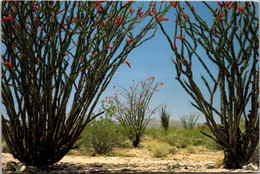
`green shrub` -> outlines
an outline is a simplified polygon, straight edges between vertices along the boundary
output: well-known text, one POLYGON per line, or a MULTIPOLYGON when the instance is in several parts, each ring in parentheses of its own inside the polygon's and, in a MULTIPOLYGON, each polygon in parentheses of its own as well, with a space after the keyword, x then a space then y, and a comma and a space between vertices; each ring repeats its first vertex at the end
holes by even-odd
POLYGON ((168 150, 169 154, 176 154, 177 153, 177 149, 173 147, 168 150))
POLYGON ((186 149, 187 153, 188 153, 192 154, 196 152, 195 151, 194 148, 190 147, 186 149))
POLYGON ((184 148, 185 148, 191 144, 191 141, 189 139, 185 138, 181 138, 179 142, 179 147, 184 148))
POLYGON ((192 114, 188 116, 186 115, 182 116, 180 120, 181 122, 182 127, 185 129, 194 129, 197 121, 199 117, 199 115, 193 114, 192 114))
POLYGON ((150 128, 144 131, 146 132, 143 134, 145 134, 152 137, 152 138, 156 139, 160 139, 161 138, 163 134, 162 129, 150 128))
POLYGON ((161 145, 160 145, 154 149, 152 151, 152 157, 158 158, 162 158, 167 156, 168 153, 169 155, 169 146, 165 145, 167 144, 163 144, 161 145))
POLYGON ((161 137, 161 140, 167 143, 172 146, 176 146, 177 145, 178 137, 174 134, 170 133, 172 134, 169 134, 166 136, 161 137))
POLYGON ((123 142, 124 139, 121 126, 117 124, 112 120, 108 118, 103 118, 102 116, 99 120, 95 120, 89 125, 87 127, 84 132, 83 138, 84 144, 84 146, 88 147, 92 147, 95 151, 95 153, 100 154, 105 154, 112 151, 113 149, 123 142))
POLYGON ((166 108, 166 104, 165 106, 162 106, 159 112, 161 124, 161 126, 167 133, 169 126, 169 122, 171 114, 172 113, 167 112, 165 108, 166 108))

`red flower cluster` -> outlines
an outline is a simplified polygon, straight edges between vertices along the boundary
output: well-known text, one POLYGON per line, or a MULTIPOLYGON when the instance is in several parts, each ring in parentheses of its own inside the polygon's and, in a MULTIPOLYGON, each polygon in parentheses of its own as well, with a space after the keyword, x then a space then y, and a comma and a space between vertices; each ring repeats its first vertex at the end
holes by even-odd
POLYGON ((1 19, 2 22, 8 21, 14 19, 12 18, 14 17, 11 16, 1 19))
POLYGON ((135 13, 135 9, 131 9, 130 8, 129 13, 133 14, 134 11, 135 13))
POLYGON ((176 8, 179 2, 177 1, 172 2, 171 0, 170 4, 175 8, 176 8))
POLYGON ((107 48, 112 49, 113 49, 113 46, 112 48, 108 42, 107 47, 107 48))
POLYGON ((144 12, 145 11, 140 11, 138 14, 139 18, 141 18, 141 16, 144 12))
POLYGON ((12 68, 14 66, 6 60, 5 63, 6 66, 10 68, 12 68))
POLYGON ((176 35, 176 39, 183 40, 181 39, 185 39, 185 37, 177 36, 176 35))
POLYGON ((184 13, 179 14, 185 19, 189 18, 189 16, 184 13))
POLYGON ((170 18, 166 18, 164 17, 159 16, 158 15, 157 20, 161 21, 165 20, 163 21, 168 21, 169 19, 170 18))

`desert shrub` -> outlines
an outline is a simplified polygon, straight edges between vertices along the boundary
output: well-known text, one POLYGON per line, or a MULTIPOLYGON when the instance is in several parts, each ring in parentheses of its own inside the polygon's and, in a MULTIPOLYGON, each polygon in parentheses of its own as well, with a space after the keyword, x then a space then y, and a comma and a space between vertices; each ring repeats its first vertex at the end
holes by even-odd
POLYGON ((168 135, 161 137, 161 140, 167 143, 172 146, 176 146, 178 139, 177 135, 171 133, 170 135, 168 132, 168 135))
POLYGON ((158 129, 151 127, 153 128, 146 129, 144 133, 146 135, 150 136, 155 139, 160 139, 160 136, 161 138, 163 134, 163 130, 162 129, 158 129))
POLYGON ((157 146, 153 149, 152 150, 152 157, 158 158, 162 158, 167 156, 169 153, 169 145, 165 144, 161 144, 157 146))
POLYGON ((169 153, 170 154, 176 154, 177 153, 177 149, 173 147, 171 147, 171 149, 170 147, 168 151, 169 153))
POLYGON ((161 126, 167 133, 169 126, 169 122, 171 114, 172 113, 167 112, 165 108, 167 107, 165 106, 161 106, 159 113, 160 116, 161 126))
POLYGON ((141 80, 140 82, 136 84, 133 81, 133 86, 130 86, 128 90, 122 87, 118 87, 121 88, 114 93, 113 101, 116 103, 117 113, 115 116, 120 123, 124 129, 125 134, 132 143, 134 147, 138 147, 141 141, 144 132, 150 120, 152 114, 156 113, 157 106, 153 109, 149 109, 149 104, 154 92, 159 91, 157 88, 159 85, 163 85, 163 83, 154 83, 154 77, 150 77, 145 80, 141 80), (125 100, 126 101, 122 101, 122 99, 125 100), (116 93, 119 92, 119 94, 116 93))
POLYGON ((185 115, 180 118, 181 124, 184 129, 194 129, 197 121, 199 117, 200 116, 195 114, 191 114, 189 115, 185 115))
POLYGON ((116 147, 123 142, 124 138, 123 133, 122 135, 122 130, 121 126, 117 124, 117 123, 109 118, 105 118, 101 117, 99 120, 95 120, 89 125, 88 125, 83 134, 83 136, 84 146, 88 147, 92 147, 95 151, 95 153, 100 154, 105 154, 110 152, 116 147))
POLYGON ((186 149, 187 153, 191 154, 195 153, 195 152, 194 148, 190 147, 189 147, 186 149))
POLYGON ((182 137, 181 137, 179 141, 179 147, 184 148, 185 148, 191 144, 191 141, 189 139, 182 137))
POLYGON ((214 140, 207 138, 206 141, 205 140, 203 144, 207 149, 215 151, 220 150, 222 150, 221 146, 214 141, 214 140))

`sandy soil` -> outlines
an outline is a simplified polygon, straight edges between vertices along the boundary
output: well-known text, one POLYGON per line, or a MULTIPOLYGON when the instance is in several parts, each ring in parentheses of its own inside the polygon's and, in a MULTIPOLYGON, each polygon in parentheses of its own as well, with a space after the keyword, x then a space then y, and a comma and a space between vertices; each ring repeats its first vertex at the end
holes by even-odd
MULTIPOLYGON (((75 156, 66 155, 60 162, 55 165, 58 173, 62 173, 66 172, 69 173, 74 172, 84 173, 82 172, 91 173, 97 173, 118 172, 122 173, 143 172, 222 172, 258 172, 251 170, 245 170, 241 169, 237 170, 229 170, 221 168, 216 168, 211 166, 215 166, 216 161, 223 158, 223 154, 220 152, 206 152, 198 154, 178 154, 170 155, 164 158, 152 158, 146 153, 142 150, 135 150, 129 149, 129 154, 134 152, 136 155, 136 157, 97 157, 75 156)), ((11 160, 19 162, 13 158, 11 154, 6 153, 2 153, 2 166, 5 167, 6 162, 11 160)))

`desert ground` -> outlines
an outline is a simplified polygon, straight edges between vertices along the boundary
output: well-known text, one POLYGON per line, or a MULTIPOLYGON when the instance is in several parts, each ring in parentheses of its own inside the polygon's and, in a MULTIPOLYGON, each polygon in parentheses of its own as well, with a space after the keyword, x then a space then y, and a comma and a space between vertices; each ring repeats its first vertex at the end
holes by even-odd
MULTIPOLYGON (((152 158, 150 155, 148 150, 144 149, 123 149, 124 153, 134 156, 135 157, 109 157, 99 156, 95 157, 85 156, 77 156, 67 155, 59 162, 52 166, 51 171, 57 173, 128 173, 161 172, 219 172, 223 173, 232 172, 257 172, 257 170, 248 170, 242 169, 232 170, 224 169, 220 166, 221 167, 216 167, 216 162, 223 159, 223 155, 221 151, 211 152, 206 151, 198 153, 190 154, 180 152, 176 154, 170 155, 164 158, 152 158)), ((14 161, 18 162, 18 160, 14 159, 11 154, 7 153, 2 153, 2 169, 5 169, 7 161, 14 161)), ((122 152, 122 148, 120 151, 122 152)))

